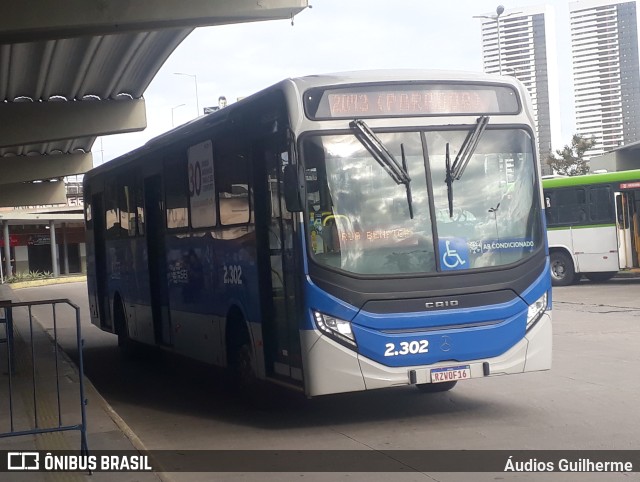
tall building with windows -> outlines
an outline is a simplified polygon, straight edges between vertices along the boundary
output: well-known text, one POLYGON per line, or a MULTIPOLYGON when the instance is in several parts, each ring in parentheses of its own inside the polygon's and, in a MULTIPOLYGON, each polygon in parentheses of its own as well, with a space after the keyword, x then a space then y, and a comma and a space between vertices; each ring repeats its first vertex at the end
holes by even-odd
POLYGON ((514 76, 526 86, 531 97, 536 122, 539 147, 539 158, 542 164, 543 173, 550 173, 544 159, 556 149, 560 140, 560 127, 559 100, 554 9, 549 6, 537 6, 503 11, 500 15, 494 14, 482 15, 482 40, 484 72, 514 76))
POLYGON ((636 1, 625 2, 609 0, 585 0, 570 3, 570 17, 576 120, 576 131, 584 137, 596 137, 596 146, 586 154, 590 157, 610 151, 620 146, 640 140, 640 113, 638 109, 640 98, 640 79, 636 9, 636 1))

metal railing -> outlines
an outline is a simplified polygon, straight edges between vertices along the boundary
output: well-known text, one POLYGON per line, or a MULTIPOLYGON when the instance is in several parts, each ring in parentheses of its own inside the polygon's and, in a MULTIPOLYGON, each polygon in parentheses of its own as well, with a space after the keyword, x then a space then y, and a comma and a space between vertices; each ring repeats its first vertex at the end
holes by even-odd
MULTIPOLYGON (((0 329, 0 342, 6 343, 9 417, 9 431, 0 433, 0 438, 70 431, 80 431, 80 450, 82 454, 88 454, 86 427, 86 401, 84 388, 83 341, 81 334, 80 311, 79 307, 67 299, 55 299, 29 302, 16 302, 0 300, 0 312, 4 312, 0 319, 0 324, 4 324, 4 338, 0 329), (60 358, 61 350, 58 345, 58 330, 57 305, 69 305, 75 312, 76 337, 78 353, 78 368, 80 408, 81 423, 63 424, 60 380, 61 376, 60 358), (38 352, 37 349, 50 351, 51 343, 37 344, 34 335, 34 318, 32 307, 50 305, 52 309, 53 333, 53 352, 54 362, 51 367, 45 360, 51 353, 38 352), (42 417, 38 409, 41 390, 39 377, 41 369, 53 369, 52 375, 55 379, 55 404, 54 417, 42 417), (30 428, 26 429, 16 428, 17 385, 23 387, 21 394, 27 412, 30 428), (24 337, 17 331, 15 322, 16 312, 20 308, 27 308, 28 316, 24 337), (54 423, 45 424, 43 419, 47 419, 54 423)), ((51 383, 51 379, 46 379, 46 383, 51 383)))

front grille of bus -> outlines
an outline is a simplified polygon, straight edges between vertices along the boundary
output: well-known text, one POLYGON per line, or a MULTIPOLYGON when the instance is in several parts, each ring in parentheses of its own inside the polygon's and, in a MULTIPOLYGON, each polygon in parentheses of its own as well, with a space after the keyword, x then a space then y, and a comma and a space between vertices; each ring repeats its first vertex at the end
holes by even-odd
POLYGON ((435 326, 421 328, 403 329, 381 330, 382 333, 389 334, 403 334, 420 333, 438 331, 484 327, 497 325, 503 322, 505 320, 494 320, 494 321, 470 323, 464 324, 458 324, 435 326))

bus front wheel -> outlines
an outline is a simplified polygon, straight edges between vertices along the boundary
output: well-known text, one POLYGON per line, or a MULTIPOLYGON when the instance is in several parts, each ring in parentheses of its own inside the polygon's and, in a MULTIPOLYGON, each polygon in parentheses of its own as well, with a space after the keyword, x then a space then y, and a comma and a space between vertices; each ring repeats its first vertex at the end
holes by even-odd
POLYGON ((552 284, 555 286, 567 286, 573 284, 577 278, 573 262, 570 256, 564 252, 556 251, 550 254, 552 284))
POLYGON ((256 389, 257 379, 255 371, 255 360, 249 335, 247 330, 244 326, 244 319, 233 319, 230 324, 227 341, 228 359, 229 375, 232 388, 236 391, 243 392, 250 392, 256 389))
POLYGON ((122 301, 117 294, 114 303, 114 320, 116 332, 118 339, 118 346, 121 352, 127 357, 134 357, 137 353, 137 344, 129 337, 125 309, 122 301))
POLYGON ((417 389, 424 393, 438 393, 448 391, 452 389, 457 385, 457 381, 448 381, 450 382, 432 383, 416 384, 417 389))

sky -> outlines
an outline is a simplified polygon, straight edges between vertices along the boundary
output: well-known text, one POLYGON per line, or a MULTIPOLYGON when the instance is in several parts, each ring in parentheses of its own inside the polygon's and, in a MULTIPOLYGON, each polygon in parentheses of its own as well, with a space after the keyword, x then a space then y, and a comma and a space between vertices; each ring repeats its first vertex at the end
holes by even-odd
MULTIPOLYGON (((494 13, 500 1, 470 0, 433 1, 425 0, 309 0, 312 7, 304 10, 295 17, 293 27, 290 20, 272 21, 199 28, 190 34, 171 55, 145 92, 148 127, 142 132, 100 137, 93 146, 94 164, 98 165, 143 145, 148 140, 178 125, 193 119, 204 106, 217 106, 219 96, 225 95, 229 103, 263 89, 285 78, 326 73, 368 69, 408 68, 482 71, 481 20, 472 16, 494 13), (196 87, 194 78, 174 72, 196 75, 199 109, 196 105, 196 87)), ((569 143, 575 127, 573 104, 569 35, 569 2, 565 0, 550 0, 545 3, 555 7, 559 84, 561 100, 561 138, 556 150, 569 143)), ((529 6, 542 5, 546 2, 513 0, 503 4, 508 11, 529 6)))

